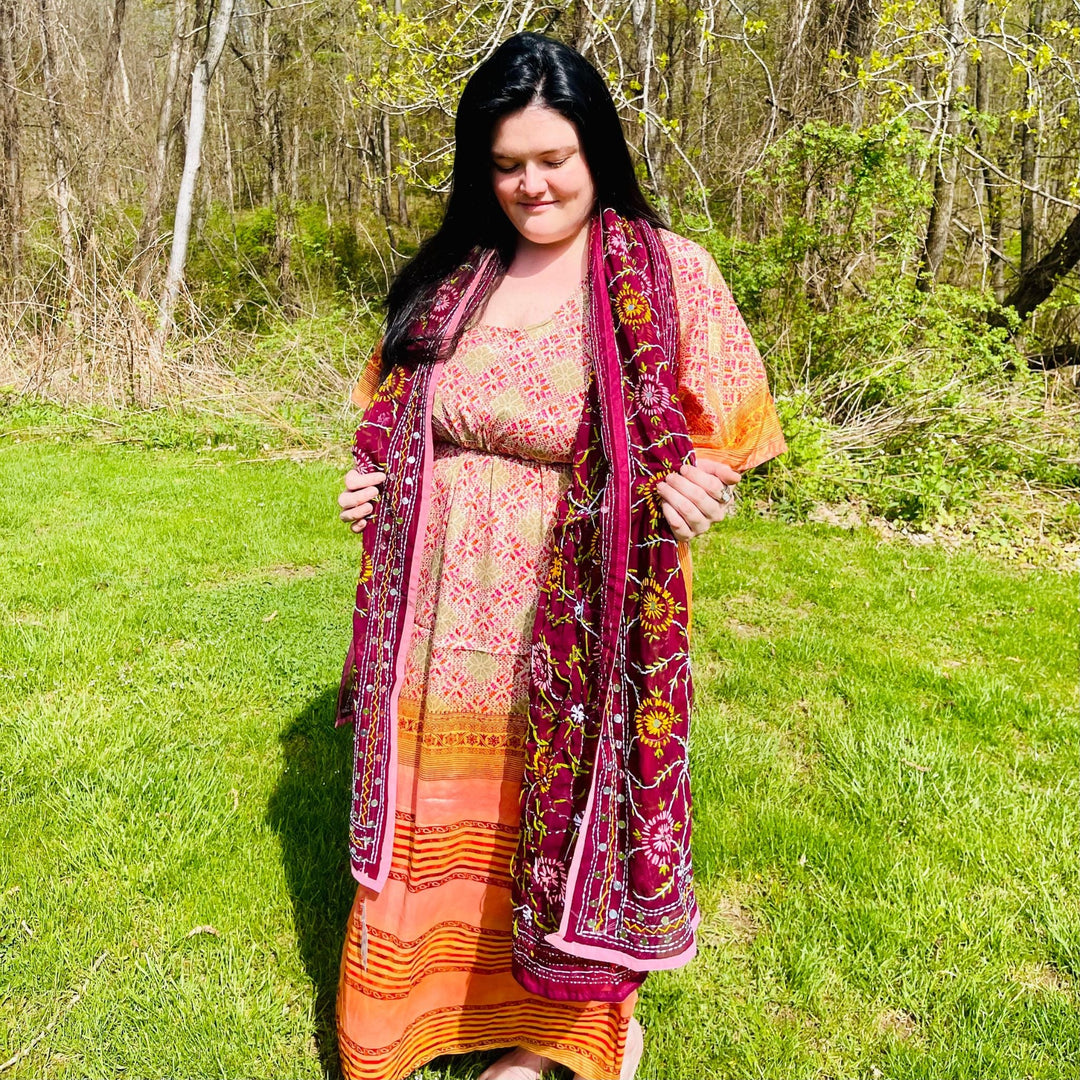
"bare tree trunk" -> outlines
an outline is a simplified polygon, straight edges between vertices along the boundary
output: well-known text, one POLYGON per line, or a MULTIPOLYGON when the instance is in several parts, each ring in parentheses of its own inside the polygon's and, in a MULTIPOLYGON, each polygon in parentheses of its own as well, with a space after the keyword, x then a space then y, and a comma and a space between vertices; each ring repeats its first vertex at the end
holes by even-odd
POLYGON ((276 198, 278 161, 274 139, 272 109, 270 89, 272 58, 270 40, 271 9, 266 5, 260 15, 259 22, 261 42, 260 54, 261 62, 257 69, 256 104, 257 118, 261 126, 266 166, 264 181, 263 202, 271 202, 276 198))
POLYGON ((107 108, 111 100, 114 80, 120 56, 121 47, 122 27, 126 6, 126 0, 115 0, 109 38, 108 38, 101 80, 100 97, 103 107, 107 108))
MULTIPOLYGON (((873 3, 869 0, 851 0, 843 30, 843 41, 842 50, 864 61, 870 56, 873 47, 876 23, 876 16, 873 3)), ((855 88, 851 108, 851 123, 856 127, 862 126, 866 99, 866 90, 862 83, 858 82, 855 88)))
POLYGON ((20 152, 20 123, 14 54, 17 10, 15 0, 0 0, 0 149, 2 153, 0 164, 0 273, 4 273, 14 285, 21 267, 22 187, 20 152))
POLYGON ((81 250, 91 252, 92 259, 96 250, 96 238, 95 227, 101 175, 109 152, 108 146, 112 112, 113 85, 120 55, 122 28, 127 0, 115 0, 110 32, 107 42, 99 89, 99 106, 102 118, 96 150, 88 172, 83 209, 83 231, 80 241, 81 250))
POLYGON ((42 71, 48 109, 49 137, 54 179, 49 188, 56 208, 66 279, 66 301, 76 332, 81 331, 81 314, 79 308, 80 275, 72 210, 72 195, 69 180, 69 164, 64 138, 62 101, 56 75, 56 58, 54 13, 51 0, 39 0, 39 25, 42 47, 42 71))
MULTIPOLYGON (((398 223, 406 227, 409 225, 409 219, 406 194, 405 176, 397 176, 395 181, 396 197, 395 217, 398 223)), ((388 176, 393 170, 393 157, 392 148, 387 144, 387 164, 388 176)), ((395 15, 400 16, 402 12, 402 0, 393 0, 393 7, 395 15)))
POLYGON ((382 188, 380 196, 380 202, 382 213, 387 225, 388 233, 390 229, 390 224, 393 219, 392 158, 392 150, 391 127, 389 115, 384 112, 380 118, 380 146, 382 162, 382 188))
POLYGON ((175 308, 182 283, 191 225, 194 195, 201 162, 201 154, 206 117, 209 87, 223 51, 231 19, 234 0, 221 0, 211 22, 205 52, 195 65, 192 75, 185 158, 177 199, 170 259, 159 305, 159 321, 151 356, 153 368, 159 368, 166 341, 172 328, 175 308))
POLYGON ((788 7, 788 25, 779 62, 775 83, 779 106, 783 106, 788 116, 797 123, 800 119, 802 91, 802 72, 808 65, 808 56, 813 46, 807 43, 807 29, 814 4, 812 0, 795 0, 788 7))
POLYGON ((121 98, 126 109, 130 110, 132 102, 131 95, 131 88, 124 56, 123 48, 121 43, 117 56, 117 64, 120 77, 120 84, 121 98))
POLYGON ((410 222, 408 210, 406 181, 404 176, 398 175, 396 179, 397 207, 397 217, 399 222, 404 226, 408 227, 410 222))
POLYGON ((662 175, 656 163, 653 142, 654 121, 651 116, 652 100, 652 79, 655 62, 654 42, 656 18, 656 0, 631 0, 631 17, 634 29, 635 43, 635 74, 640 86, 639 98, 642 115, 642 150, 649 180, 657 196, 666 202, 667 195, 662 175))
POLYGON ((281 109, 280 95, 275 91, 271 117, 271 153, 273 161, 272 178, 272 199, 275 221, 275 260, 277 271, 279 301, 285 313, 291 313, 295 305, 295 286, 291 264, 291 247, 294 224, 291 202, 285 183, 286 154, 281 109))
POLYGON ((199 40, 205 43, 207 23, 206 7, 208 3, 213 7, 214 0, 193 0, 193 9, 191 15, 191 26, 182 41, 178 89, 181 93, 178 102, 180 123, 176 129, 185 144, 183 152, 186 155, 187 124, 190 105, 190 97, 192 77, 196 60, 196 45, 199 40))
MULTIPOLYGON (((1001 304, 1005 295, 1005 261, 1003 253, 1004 223, 1002 183, 999 177, 986 168, 986 181, 989 216, 991 252, 991 287, 997 301, 1001 304)), ((1001 162, 1003 168, 1006 163, 1001 162)))
MULTIPOLYGON (((988 233, 983 242, 985 264, 989 272, 991 287, 998 302, 1004 298, 1004 258, 1002 253, 1003 219, 1001 182, 989 165, 990 142, 983 117, 990 111, 989 68, 986 56, 982 55, 976 64, 975 81, 975 106, 976 118, 973 128, 977 149, 984 162, 981 169, 982 185, 986 200, 988 233)), ((986 0, 975 0, 974 15, 974 33, 977 47, 981 48, 987 30, 987 11, 986 0)))
MULTIPOLYGON (((1039 122, 1036 79, 1033 68, 1034 58, 1029 55, 1027 71, 1025 110, 1035 109, 1035 115, 1026 121, 1022 129, 1020 175, 1022 186, 1020 193, 1020 274, 1025 274, 1033 268, 1037 259, 1037 249, 1034 195, 1032 188, 1036 185, 1037 162, 1037 145, 1039 134, 1039 122)), ((1032 51, 1037 48, 1043 25, 1043 0, 1031 0, 1028 41, 1032 51)))
POLYGON ((958 163, 957 143, 961 133, 962 113, 957 99, 966 77, 966 50, 964 42, 964 0, 942 0, 942 14, 945 20, 951 68, 943 107, 945 114, 938 166, 935 175, 933 200, 925 239, 925 259, 920 269, 917 281, 920 289, 926 290, 931 288, 944 259, 951 230, 958 163))
POLYGON ((161 204, 164 190, 173 122, 173 118, 182 51, 188 15, 188 0, 174 0, 172 33, 165 81, 158 113, 157 131, 154 156, 150 170, 144 214, 137 241, 136 256, 138 263, 136 279, 136 290, 139 297, 146 298, 149 294, 150 281, 157 249, 157 235, 161 219, 161 204))
POLYGON ((226 186, 229 201, 230 223, 235 244, 236 220, 236 189, 233 164, 230 131, 226 116, 222 93, 218 84, 217 104, 218 108, 218 117, 222 144, 226 186))
POLYGON ((1005 306, 1012 307, 1022 320, 1030 315, 1051 293, 1061 278, 1080 262, 1080 213, 1077 212, 1067 228, 1044 257, 1026 271, 1022 271, 1009 294, 1003 302, 1005 306))
POLYGON ((292 234, 295 230, 292 207, 287 182, 288 158, 285 141, 285 122, 281 72, 290 49, 290 41, 286 29, 272 26, 273 8, 267 5, 260 18, 262 62, 256 82, 257 111, 260 115, 265 136, 267 171, 267 195, 274 212, 274 263, 276 267, 279 302, 284 312, 291 313, 295 305, 295 289, 291 261, 292 234))
POLYGON ((300 197, 299 161, 300 157, 301 137, 299 124, 295 118, 292 123, 291 136, 291 151, 289 177, 289 197, 293 204, 299 203, 300 197))

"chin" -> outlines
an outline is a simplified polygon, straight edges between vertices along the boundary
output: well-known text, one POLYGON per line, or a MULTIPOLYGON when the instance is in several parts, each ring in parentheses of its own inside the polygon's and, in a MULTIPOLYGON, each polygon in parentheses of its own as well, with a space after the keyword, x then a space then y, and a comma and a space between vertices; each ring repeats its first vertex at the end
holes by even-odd
POLYGON ((585 223, 544 222, 528 219, 518 224, 518 230, 526 239, 535 243, 553 243, 565 240, 575 235, 585 223))
POLYGON ((519 230, 525 238, 535 243, 549 243, 556 242, 564 238, 567 234, 565 230, 547 230, 532 228, 527 225, 519 230))

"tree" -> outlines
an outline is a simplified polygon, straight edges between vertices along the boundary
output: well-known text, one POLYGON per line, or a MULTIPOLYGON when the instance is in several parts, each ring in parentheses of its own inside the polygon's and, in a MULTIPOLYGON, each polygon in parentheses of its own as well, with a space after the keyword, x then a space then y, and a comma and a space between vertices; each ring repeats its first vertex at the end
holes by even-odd
POLYGON ((120 57, 123 23, 127 0, 114 0, 110 30, 107 40, 99 85, 98 99, 101 122, 95 139, 96 147, 85 188, 86 195, 83 216, 84 241, 83 250, 90 249, 92 253, 96 247, 95 220, 97 215, 101 179, 109 152, 110 133, 113 108, 114 84, 120 57))
POLYGON ((57 77, 55 36, 55 13, 52 0, 39 0, 39 27, 42 49, 42 75, 48 111, 48 131, 52 162, 52 180, 50 191, 55 205, 65 270, 66 297, 65 304, 77 333, 81 330, 80 289, 80 266, 76 248, 76 233, 72 207, 73 199, 69 175, 69 159, 64 128, 64 113, 59 81, 57 77))
POLYGON ((192 75, 185 158, 176 205, 171 253, 159 304, 159 315, 152 356, 155 368, 160 365, 165 343, 172 328, 175 308, 183 278, 189 240, 196 181, 199 173, 210 85, 225 45, 231 19, 234 0, 221 0, 209 24, 205 51, 195 65, 192 75))
POLYGON ((157 250, 157 235, 161 220, 161 205, 164 192, 169 153, 173 137, 176 94, 180 73, 183 44, 185 39, 188 19, 189 0, 173 0, 172 29, 166 69, 158 110, 155 143, 150 165, 143 216, 136 245, 136 293, 143 298, 147 298, 157 250))
MULTIPOLYGON (((273 302, 282 313, 300 313, 303 287, 370 289, 372 272, 386 277, 432 224, 449 187, 455 105, 464 81, 515 29, 537 29, 574 42, 606 76, 640 176, 677 224, 684 212, 716 224, 733 251, 755 247, 777 341, 801 339, 793 320, 862 297, 888 262, 901 282, 991 289, 1000 301, 1041 261, 1080 205, 1080 32, 1067 0, 914 0, 878 6, 869 0, 633 0, 494 0, 478 7, 416 0, 235 0, 227 41, 247 73, 240 79, 213 78, 213 138, 202 138, 187 245, 199 254, 199 285, 218 313, 247 315, 253 304, 273 302)), ((189 147, 196 63, 203 60, 216 0, 0 0, 0 278, 16 282, 19 297, 41 305, 20 331, 32 335, 73 308, 52 302, 31 271, 58 262, 45 286, 80 297, 96 344, 120 325, 125 291, 161 298, 168 256, 180 254, 165 224, 189 147)), ((1076 271, 1063 272, 1057 295, 1065 299, 1027 335, 1033 353, 1076 336, 1066 290, 1076 271)))
POLYGON ((0 0, 0 270, 13 284, 19 275, 21 260, 22 188, 20 153, 20 138, 21 134, 14 49, 17 26, 17 10, 15 0, 0 0))
POLYGON ((261 5, 250 12, 253 36, 249 39, 242 29, 232 43, 233 52, 244 68, 251 82, 254 124, 260 135, 260 146, 265 164, 265 189, 262 197, 273 207, 275 231, 273 259, 277 274, 278 301, 284 311, 292 312, 295 306, 294 283, 292 269, 292 235, 295 229, 291 179, 287 182, 286 173, 291 172, 285 139, 288 103, 286 80, 287 59, 294 46, 290 28, 272 5, 263 0, 261 5))
MULTIPOLYGON (((1021 127, 1020 202, 1021 206, 1020 237, 1020 274, 1025 274, 1034 267, 1036 260, 1036 239, 1034 189, 1037 175, 1037 147, 1039 136, 1039 124, 1038 79, 1034 64, 1028 64, 1025 71, 1026 80, 1024 110, 1025 119, 1021 127)), ((1043 28, 1043 0, 1031 0, 1028 39, 1029 47, 1033 53, 1038 47, 1043 28)))
POLYGON ((938 145, 932 204, 925 242, 925 258, 917 279, 920 288, 926 289, 933 285, 944 258, 952 226, 958 163, 958 143, 961 133, 963 116, 959 99, 966 80, 966 55, 964 19, 964 0, 942 0, 942 14, 945 25, 944 42, 948 58, 947 86, 942 104, 942 137, 938 145))
MULTIPOLYGON (((1011 290, 1002 303, 1003 307, 1012 308, 1021 320, 1026 319, 1046 300, 1063 277, 1080 262, 1080 212, 1078 212, 1063 233, 1041 260, 1019 274, 1011 290)), ((998 325, 1003 325, 999 316, 996 320, 998 325)))

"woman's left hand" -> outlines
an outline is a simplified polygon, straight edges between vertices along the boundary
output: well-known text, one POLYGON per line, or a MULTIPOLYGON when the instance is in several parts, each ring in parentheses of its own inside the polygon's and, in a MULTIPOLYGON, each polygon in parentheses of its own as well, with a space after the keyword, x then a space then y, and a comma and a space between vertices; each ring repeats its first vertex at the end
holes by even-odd
POLYGON ((655 488, 662 500, 662 511, 677 540, 687 541, 705 532, 713 524, 734 512, 734 487, 741 479, 741 475, 723 463, 700 459, 697 465, 685 465, 676 473, 671 473, 655 488))

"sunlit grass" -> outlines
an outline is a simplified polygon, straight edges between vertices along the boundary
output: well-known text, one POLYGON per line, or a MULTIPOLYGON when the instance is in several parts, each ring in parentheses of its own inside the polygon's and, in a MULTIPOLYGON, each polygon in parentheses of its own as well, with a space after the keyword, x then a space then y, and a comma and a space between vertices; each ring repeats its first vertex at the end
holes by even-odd
MULTIPOLYGON (((242 462, 236 454, 24 442, 0 447, 0 1060, 32 1048, 4 1077, 316 1077, 335 1068, 332 1009, 342 932, 352 892, 344 850, 350 738, 331 724, 354 587, 356 540, 334 517, 338 470, 322 463, 242 462)), ((742 519, 726 524, 696 548, 695 856, 704 917, 699 958, 686 970, 649 977, 640 1001, 647 1046, 641 1079, 1067 1077, 1080 1065, 1080 886, 1077 881, 1076 624, 1073 582, 1052 572, 1019 572, 972 557, 878 542, 872 533, 742 519)), ((441 1060, 424 1070, 428 1079, 473 1077, 490 1055, 441 1060)))

